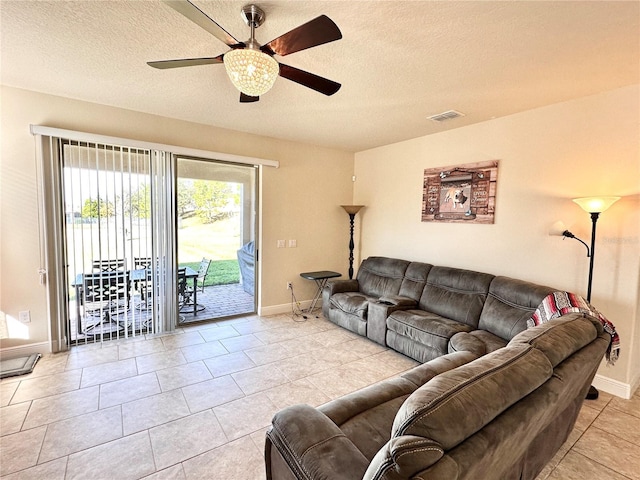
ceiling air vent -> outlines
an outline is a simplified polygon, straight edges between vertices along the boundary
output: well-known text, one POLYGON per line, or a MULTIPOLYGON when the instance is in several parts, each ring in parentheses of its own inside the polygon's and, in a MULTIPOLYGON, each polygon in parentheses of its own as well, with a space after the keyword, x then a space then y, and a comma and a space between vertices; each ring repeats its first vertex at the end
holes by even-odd
POLYGON ((427 117, 430 120, 437 122, 441 122, 465 116, 466 115, 462 113, 454 110, 449 110, 438 114, 427 117))

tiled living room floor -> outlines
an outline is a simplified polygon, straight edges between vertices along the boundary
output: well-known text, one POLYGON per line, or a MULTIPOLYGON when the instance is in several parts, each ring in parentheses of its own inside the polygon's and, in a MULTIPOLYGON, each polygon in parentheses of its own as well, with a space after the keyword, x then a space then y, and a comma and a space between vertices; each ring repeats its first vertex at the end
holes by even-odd
MULTIPOLYGON (((263 447, 265 430, 274 412, 294 402, 316 405, 412 368, 415 362, 334 325, 320 317, 298 323, 286 315, 270 317, 249 317, 181 328, 176 334, 78 347, 67 353, 43 356, 31 375, 5 379, 0 382, 0 474, 3 479, 182 479, 203 478, 233 480, 264 479, 263 447)), ((587 402, 567 443, 539 477, 553 479, 640 479, 640 395, 627 401, 602 393, 599 400, 587 402)))

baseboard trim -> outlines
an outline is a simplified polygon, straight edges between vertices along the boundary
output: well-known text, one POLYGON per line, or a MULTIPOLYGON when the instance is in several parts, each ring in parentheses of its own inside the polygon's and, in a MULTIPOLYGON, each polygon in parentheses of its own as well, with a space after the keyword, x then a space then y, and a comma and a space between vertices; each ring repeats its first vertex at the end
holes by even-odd
POLYGON ((41 343, 36 343, 22 346, 8 347, 0 349, 0 358, 4 358, 17 357, 25 355, 30 355, 36 353, 51 353, 50 345, 49 342, 39 342, 41 343))
POLYGON ((632 385, 622 382, 597 374, 591 384, 597 389, 624 399, 630 399, 632 396, 635 389, 632 385))
MULTIPOLYGON (((282 314, 290 314, 292 311, 292 307, 291 303, 261 307, 258 310, 258 314, 261 316, 266 316, 282 314)), ((303 310, 309 308, 311 304, 311 300, 305 300, 299 302, 299 308, 303 310)))

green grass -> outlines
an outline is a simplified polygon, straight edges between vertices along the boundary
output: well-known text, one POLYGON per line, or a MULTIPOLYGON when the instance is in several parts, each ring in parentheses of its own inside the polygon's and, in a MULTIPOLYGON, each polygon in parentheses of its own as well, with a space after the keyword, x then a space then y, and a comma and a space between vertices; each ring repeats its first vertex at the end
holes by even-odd
POLYGON ((240 279, 239 268, 237 260, 237 251, 240 247, 240 223, 238 218, 226 219, 209 224, 204 224, 200 218, 195 216, 183 220, 178 231, 178 257, 180 266, 188 266, 197 271, 200 264, 200 260, 204 257, 212 260, 205 282, 205 286, 216 285, 223 285, 239 283, 240 279))
POLYGON ((182 220, 181 226, 178 230, 178 255, 179 263, 198 262, 204 257, 214 261, 221 260, 235 260, 237 250, 241 247, 240 232, 240 221, 237 217, 221 220, 205 225, 199 217, 195 216, 182 220))
MULTIPOLYGON (((216 285, 223 285, 239 283, 239 268, 237 260, 215 260, 211 262, 205 281, 205 286, 216 285)), ((181 268, 188 266, 197 271, 199 268, 200 262, 185 262, 180 264, 181 268)))

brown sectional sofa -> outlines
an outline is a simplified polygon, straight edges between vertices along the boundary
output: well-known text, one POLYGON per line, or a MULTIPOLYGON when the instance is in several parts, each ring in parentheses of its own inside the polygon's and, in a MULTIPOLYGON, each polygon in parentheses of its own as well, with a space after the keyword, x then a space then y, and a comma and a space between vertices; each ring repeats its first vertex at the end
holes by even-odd
POLYGON ((526 321, 542 300, 553 289, 518 280, 478 272, 381 257, 371 257, 362 262, 356 279, 331 282, 324 291, 323 313, 331 321, 424 363, 396 378, 392 378, 314 408, 304 405, 289 407, 276 414, 266 437, 267 479, 481 479, 485 480, 534 479, 570 434, 586 393, 611 339, 597 319, 574 313, 527 330, 526 321))

